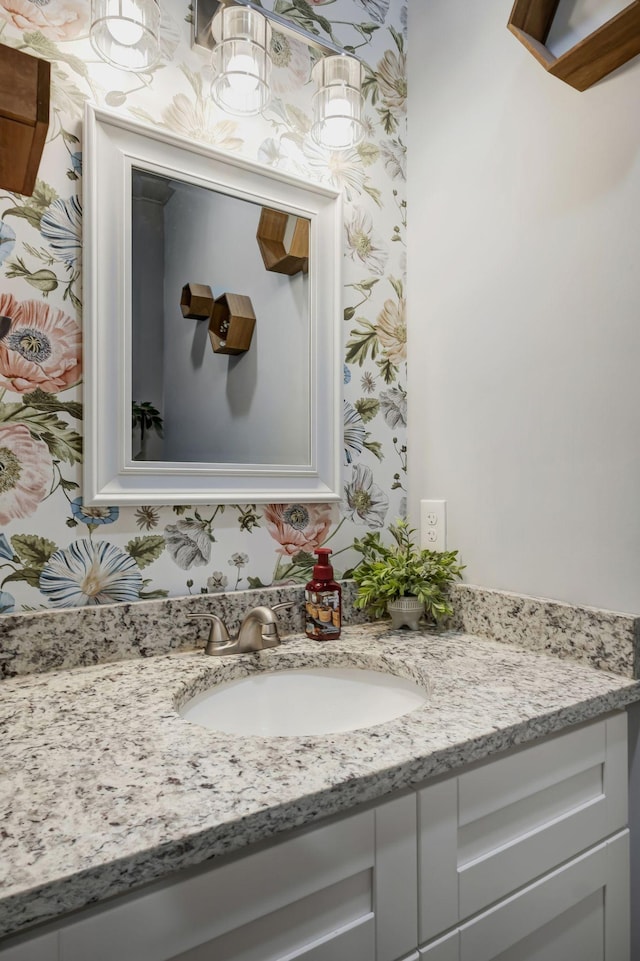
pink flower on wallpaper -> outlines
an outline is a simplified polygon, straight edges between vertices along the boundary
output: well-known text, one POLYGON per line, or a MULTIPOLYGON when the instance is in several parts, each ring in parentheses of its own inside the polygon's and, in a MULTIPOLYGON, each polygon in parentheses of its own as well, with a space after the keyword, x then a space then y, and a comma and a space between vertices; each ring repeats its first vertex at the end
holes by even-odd
POLYGON ((264 516, 270 535, 281 545, 276 552, 283 555, 294 556, 302 551, 312 553, 325 541, 331 526, 331 510, 330 505, 272 504, 265 507, 264 516))
POLYGON ((21 424, 0 424, 0 525, 4 526, 13 519, 27 517, 34 513, 40 503, 50 490, 53 473, 52 459, 45 443, 32 437, 27 427, 21 424))
POLYGON ((29 31, 39 30, 48 40, 61 41, 71 40, 87 33, 90 4, 89 0, 49 0, 45 3, 28 0, 0 0, 0 15, 20 30, 29 31))
POLYGON ((24 393, 39 387, 46 392, 53 393, 72 387, 79 382, 81 375, 81 329, 77 321, 58 309, 53 308, 42 301, 34 300, 19 302, 10 294, 0 294, 0 356, 0 387, 19 393, 24 393), (10 326, 4 330, 9 320, 10 326))

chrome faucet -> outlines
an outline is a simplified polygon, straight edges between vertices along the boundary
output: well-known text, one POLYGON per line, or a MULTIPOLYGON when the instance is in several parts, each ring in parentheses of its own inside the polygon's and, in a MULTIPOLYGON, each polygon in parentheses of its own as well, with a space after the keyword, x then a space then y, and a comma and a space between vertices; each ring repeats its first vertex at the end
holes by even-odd
POLYGON ((223 620, 217 615, 212 613, 194 614, 186 614, 190 618, 205 618, 211 622, 209 637, 204 651, 205 655, 225 655, 257 651, 279 645, 280 641, 276 611, 294 606, 292 602, 283 602, 270 607, 260 606, 252 608, 245 616, 235 637, 231 638, 223 620))

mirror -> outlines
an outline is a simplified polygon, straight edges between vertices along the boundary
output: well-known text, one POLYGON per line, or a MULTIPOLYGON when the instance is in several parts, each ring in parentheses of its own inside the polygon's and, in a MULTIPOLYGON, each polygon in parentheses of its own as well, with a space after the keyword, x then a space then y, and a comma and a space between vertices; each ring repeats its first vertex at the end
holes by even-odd
POLYGON ((339 500, 341 373, 339 353, 341 210, 339 193, 219 152, 89 105, 85 116, 85 353, 87 361, 84 499, 87 504, 112 504, 327 501, 339 500))

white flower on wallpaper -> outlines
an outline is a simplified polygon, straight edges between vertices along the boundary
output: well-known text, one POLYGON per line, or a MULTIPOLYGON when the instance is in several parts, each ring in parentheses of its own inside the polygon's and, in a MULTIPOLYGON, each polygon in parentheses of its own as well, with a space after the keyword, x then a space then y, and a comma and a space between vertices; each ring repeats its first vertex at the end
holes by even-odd
POLYGON ((406 461, 406 329, 404 283, 406 216, 403 194, 406 171, 406 85, 404 44, 406 0, 315 0, 305 5, 276 0, 270 6, 322 36, 355 46, 367 69, 364 143, 347 152, 325 151, 310 140, 313 88, 310 75, 315 56, 304 46, 274 31, 273 101, 263 116, 245 120, 228 117, 211 102, 209 57, 190 47, 189 0, 160 0, 162 57, 158 67, 137 78, 96 62, 87 39, 90 3, 86 0, 0 0, 0 40, 52 60, 51 130, 33 197, 7 196, 0 216, 0 614, 22 608, 85 606, 174 595, 306 582, 311 575, 315 548, 332 546, 338 576, 356 559, 350 547, 363 526, 376 531, 404 510, 406 461), (81 118, 87 96, 127 116, 340 190, 344 201, 343 264, 344 358, 342 432, 344 463, 341 504, 256 504, 181 506, 91 507, 82 496, 81 118))
POLYGON ((362 464, 358 464, 352 470, 351 478, 344 488, 344 497, 342 508, 345 515, 356 524, 362 524, 371 529, 378 529, 384 526, 389 506, 389 499, 387 495, 374 481, 373 473, 370 468, 362 464))
POLYGON ((352 260, 358 259, 370 272, 376 275, 383 275, 389 254, 381 239, 374 233, 371 215, 363 210, 355 208, 350 219, 345 225, 347 248, 352 260))

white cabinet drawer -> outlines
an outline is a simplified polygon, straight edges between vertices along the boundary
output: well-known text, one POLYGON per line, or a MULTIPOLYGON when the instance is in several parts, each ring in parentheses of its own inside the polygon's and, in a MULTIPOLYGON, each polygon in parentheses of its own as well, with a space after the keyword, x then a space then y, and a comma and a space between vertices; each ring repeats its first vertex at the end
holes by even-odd
POLYGON ((420 941, 426 941, 496 901, 627 825, 627 776, 626 715, 622 713, 579 728, 482 765, 453 778, 427 786, 419 792, 420 904, 420 941))
POLYGON ((0 961, 58 961, 58 934, 56 932, 35 937, 7 948, 0 948, 0 961))
POLYGON ((629 910, 628 897, 629 836, 627 830, 613 839, 600 845, 496 906, 460 928, 460 961, 521 961, 629 961, 629 910))
POLYGON ((375 811, 367 811, 310 831, 276 845, 181 880, 174 880, 140 895, 133 895, 61 929, 61 961, 167 961, 209 942, 217 942, 231 932, 285 910, 293 913, 285 925, 295 925, 295 905, 300 907, 301 944, 320 938, 327 931, 346 925, 372 912, 375 829, 375 811), (322 918, 325 913, 328 927, 319 930, 315 919, 322 918))

